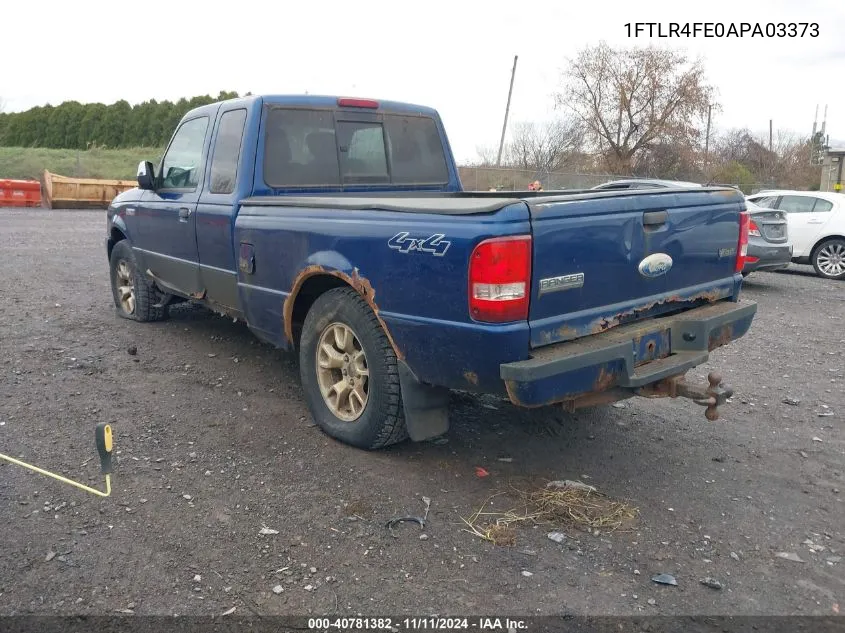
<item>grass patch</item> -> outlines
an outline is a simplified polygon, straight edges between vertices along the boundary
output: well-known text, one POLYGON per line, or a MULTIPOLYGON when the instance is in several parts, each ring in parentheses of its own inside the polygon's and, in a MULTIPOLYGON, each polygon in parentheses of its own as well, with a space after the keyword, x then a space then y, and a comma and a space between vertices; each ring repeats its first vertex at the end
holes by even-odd
POLYGON ((40 179, 44 170, 61 175, 81 178, 122 179, 135 180, 137 165, 142 160, 158 161, 163 151, 157 148, 102 149, 96 148, 85 150, 32 148, 0 147, 0 178, 19 179, 40 179))
POLYGON ((460 517, 467 527, 463 530, 496 545, 511 546, 516 545, 517 535, 516 527, 523 524, 547 526, 551 528, 574 527, 586 531, 600 529, 611 532, 633 521, 638 515, 638 509, 625 502, 613 500, 593 488, 547 487, 532 491, 514 490, 521 503, 517 506, 500 510, 490 509, 493 499, 506 493, 500 492, 493 495, 468 518, 460 517))

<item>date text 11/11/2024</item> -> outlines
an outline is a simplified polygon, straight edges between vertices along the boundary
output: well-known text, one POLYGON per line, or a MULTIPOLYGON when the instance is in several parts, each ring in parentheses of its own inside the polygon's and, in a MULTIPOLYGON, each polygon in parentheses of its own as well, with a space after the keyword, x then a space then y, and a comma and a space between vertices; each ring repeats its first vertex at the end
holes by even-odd
POLYGON ((789 23, 751 23, 743 22, 739 23, 703 22, 685 23, 639 22, 623 24, 628 37, 667 38, 688 38, 692 37, 723 38, 741 38, 745 37, 756 38, 787 38, 806 37, 817 38, 820 34, 818 23, 793 22, 789 23))
POLYGON ((378 630, 401 631, 432 630, 468 630, 513 632, 518 631, 527 631, 529 627, 525 620, 493 617, 468 618, 464 617, 433 617, 375 618, 354 617, 350 618, 308 618, 308 629, 313 631, 352 630, 378 630))

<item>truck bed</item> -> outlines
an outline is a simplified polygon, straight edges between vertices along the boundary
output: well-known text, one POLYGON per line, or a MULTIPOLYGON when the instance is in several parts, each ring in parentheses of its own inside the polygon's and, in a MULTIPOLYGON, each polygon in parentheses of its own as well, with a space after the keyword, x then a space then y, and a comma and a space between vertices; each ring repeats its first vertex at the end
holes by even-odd
POLYGON ((410 213, 421 213, 443 215, 469 215, 495 212, 512 204, 523 202, 531 206, 544 205, 561 201, 570 201, 638 196, 673 195, 687 191, 697 193, 726 190, 719 187, 697 187, 688 189, 603 191, 585 189, 548 192, 519 191, 511 192, 422 192, 418 191, 350 193, 332 196, 320 195, 252 196, 241 201, 241 206, 252 207, 280 206, 285 207, 327 208, 342 210, 377 210, 410 213))
MULTIPOLYGON (((380 308, 404 319, 472 324, 466 309, 467 267, 472 249, 482 239, 519 235, 531 235, 530 311, 527 320, 531 349, 595 334, 622 325, 723 300, 737 301, 742 279, 735 269, 739 232, 739 215, 745 206, 742 194, 731 188, 708 187, 700 188, 632 191, 491 192, 294 195, 245 198, 236 222, 241 240, 263 242, 269 238, 254 231, 272 230, 272 250, 284 259, 283 270, 301 270, 316 263, 336 262, 335 267, 342 271, 349 261, 357 261, 359 274, 367 276, 385 302, 380 308), (439 235, 448 249, 437 256, 434 250, 412 253, 390 245, 393 240, 423 241, 439 235), (645 270, 654 257, 668 265, 664 270, 645 270)), ((294 284, 293 276, 277 289, 283 293, 294 284)))

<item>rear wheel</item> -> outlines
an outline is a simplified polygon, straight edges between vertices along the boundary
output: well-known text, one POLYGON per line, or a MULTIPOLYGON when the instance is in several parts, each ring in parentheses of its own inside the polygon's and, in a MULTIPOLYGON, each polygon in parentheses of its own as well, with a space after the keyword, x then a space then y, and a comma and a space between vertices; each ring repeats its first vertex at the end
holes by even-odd
POLYGON ((112 291, 114 303, 119 315, 125 318, 142 322, 161 320, 167 316, 167 307, 153 307, 161 298, 155 286, 150 283, 139 273, 136 259, 130 245, 126 240, 122 240, 113 247, 110 260, 110 274, 112 291))
POLYGON ((812 263, 817 274, 822 277, 830 279, 845 279, 845 240, 838 238, 834 238, 822 242, 815 250, 812 257, 812 263))
POLYGON ((407 438, 401 398, 396 356, 376 316, 359 294, 350 288, 335 288, 318 297, 306 316, 300 340, 299 358, 301 379, 306 401, 317 424, 325 433, 347 444, 369 450, 382 448, 407 438))

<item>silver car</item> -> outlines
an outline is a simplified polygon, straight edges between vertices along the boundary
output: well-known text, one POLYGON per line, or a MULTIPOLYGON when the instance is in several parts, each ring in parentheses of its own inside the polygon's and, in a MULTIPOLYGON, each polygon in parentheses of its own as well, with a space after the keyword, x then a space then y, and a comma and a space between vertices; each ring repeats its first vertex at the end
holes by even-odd
POLYGON ((635 189, 683 188, 701 187, 701 184, 692 182, 657 179, 635 179, 624 179, 607 182, 591 188, 591 190, 612 190, 635 189))
POLYGON ((792 260, 793 247, 789 242, 787 220, 784 212, 759 206, 750 201, 746 201, 747 211, 750 217, 749 235, 746 261, 742 273, 744 277, 754 271, 771 271, 787 268, 792 260))

